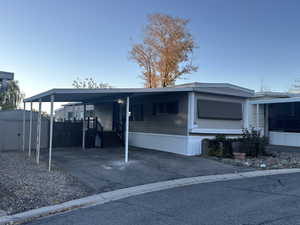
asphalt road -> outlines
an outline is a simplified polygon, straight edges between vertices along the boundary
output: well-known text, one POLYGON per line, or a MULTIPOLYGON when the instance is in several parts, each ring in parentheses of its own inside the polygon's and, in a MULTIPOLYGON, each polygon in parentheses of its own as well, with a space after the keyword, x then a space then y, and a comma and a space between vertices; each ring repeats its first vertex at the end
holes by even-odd
POLYGON ((70 212, 44 218, 27 223, 31 225, 47 225, 51 224, 60 225, 67 225, 71 224, 78 225, 184 225, 250 225, 300 225, 300 174, 291 174, 289 175, 280 175, 214 183, 196 185, 145 194, 97 206, 75 210, 70 212))

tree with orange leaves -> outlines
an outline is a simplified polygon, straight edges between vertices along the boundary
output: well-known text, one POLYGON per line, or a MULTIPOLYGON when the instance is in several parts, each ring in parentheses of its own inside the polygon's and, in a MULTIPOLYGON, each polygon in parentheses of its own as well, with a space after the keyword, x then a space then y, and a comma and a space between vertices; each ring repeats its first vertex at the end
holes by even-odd
POLYGON ((197 67, 192 64, 191 56, 196 46, 191 34, 188 32, 186 27, 188 20, 161 14, 153 14, 148 17, 149 21, 144 33, 144 38, 142 44, 134 44, 130 53, 131 58, 138 63, 139 66, 143 69, 141 77, 145 80, 145 87, 151 88, 162 87, 166 87, 174 85, 176 80, 184 75, 197 71, 197 67))

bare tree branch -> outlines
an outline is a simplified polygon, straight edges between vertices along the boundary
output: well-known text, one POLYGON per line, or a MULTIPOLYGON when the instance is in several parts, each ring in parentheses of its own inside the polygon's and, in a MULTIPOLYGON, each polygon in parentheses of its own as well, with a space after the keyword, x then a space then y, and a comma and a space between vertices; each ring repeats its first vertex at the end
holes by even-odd
POLYGON ((112 86, 107 83, 103 83, 103 82, 98 83, 92 78, 91 77, 87 78, 81 79, 77 77, 77 79, 73 81, 72 86, 76 88, 86 88, 95 89, 112 88, 112 86))

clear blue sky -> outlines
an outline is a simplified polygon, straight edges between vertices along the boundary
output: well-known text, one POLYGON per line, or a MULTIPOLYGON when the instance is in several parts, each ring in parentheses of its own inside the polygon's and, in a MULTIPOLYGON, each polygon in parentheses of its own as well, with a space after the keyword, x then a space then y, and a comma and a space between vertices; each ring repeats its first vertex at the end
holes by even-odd
POLYGON ((27 97, 54 87, 71 87, 72 81, 77 77, 93 76, 98 82, 107 82, 116 87, 142 87, 142 81, 138 78, 139 69, 135 63, 128 60, 128 52, 132 44, 141 40, 142 28, 147 23, 147 14, 159 12, 190 19, 189 29, 199 46, 194 55, 194 63, 199 66, 198 72, 186 76, 187 80, 182 80, 178 83, 195 81, 202 82, 228 82, 254 89, 259 90, 262 80, 265 86, 273 90, 284 91, 288 89, 295 79, 300 77, 300 1, 294 0, 211 0, 207 1, 193 0, 171 1, 163 0, 153 0, 149 1, 137 0, 118 1, 114 0, 105 1, 95 0, 0 0, 0 70, 15 72, 16 77, 27 97))

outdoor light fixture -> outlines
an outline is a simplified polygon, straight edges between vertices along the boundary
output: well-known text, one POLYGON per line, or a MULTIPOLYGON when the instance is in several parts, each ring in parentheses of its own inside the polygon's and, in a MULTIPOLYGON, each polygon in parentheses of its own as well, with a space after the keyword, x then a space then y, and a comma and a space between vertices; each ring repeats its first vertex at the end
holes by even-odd
POLYGON ((124 100, 123 99, 119 99, 116 101, 120 104, 124 104, 124 100))

